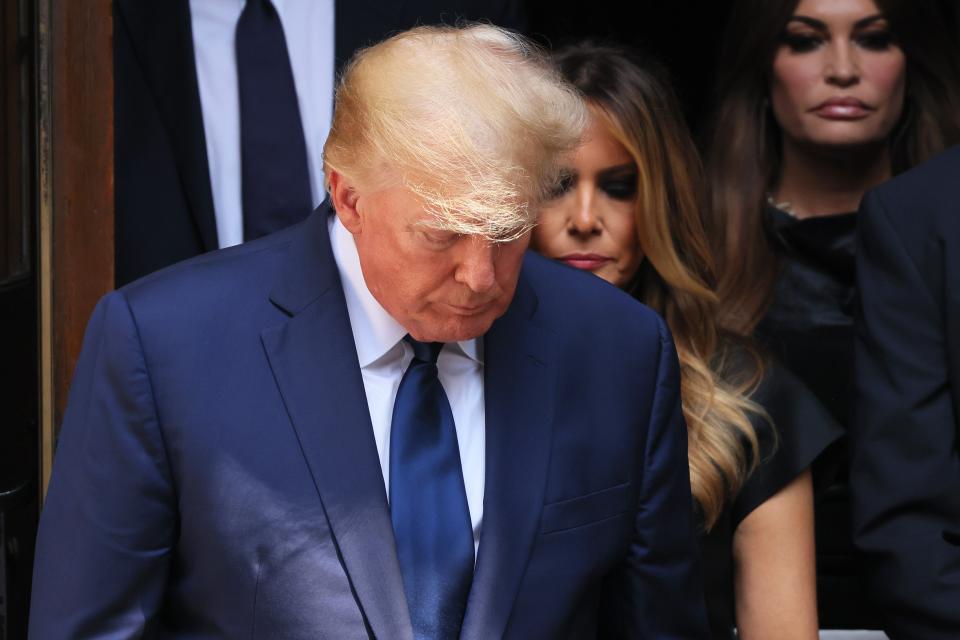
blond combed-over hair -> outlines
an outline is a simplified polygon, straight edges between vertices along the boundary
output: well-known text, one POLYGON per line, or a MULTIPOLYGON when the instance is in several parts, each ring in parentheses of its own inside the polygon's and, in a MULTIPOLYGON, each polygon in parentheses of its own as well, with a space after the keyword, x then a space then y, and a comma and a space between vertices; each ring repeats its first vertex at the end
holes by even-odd
POLYGON ((325 175, 333 169, 363 189, 374 190, 401 183, 418 197, 432 218, 431 227, 462 234, 479 235, 493 241, 509 241, 526 233, 535 221, 536 205, 557 182, 559 155, 575 147, 587 120, 585 105, 579 95, 564 83, 539 48, 515 33, 485 23, 456 26, 424 26, 405 31, 357 53, 347 66, 337 88, 334 121, 324 149, 325 175))

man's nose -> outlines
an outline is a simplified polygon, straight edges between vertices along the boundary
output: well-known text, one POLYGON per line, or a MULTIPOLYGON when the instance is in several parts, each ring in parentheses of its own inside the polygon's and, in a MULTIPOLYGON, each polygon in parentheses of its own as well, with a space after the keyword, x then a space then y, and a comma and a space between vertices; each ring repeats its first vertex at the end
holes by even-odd
POLYGON ((463 249, 463 255, 455 274, 456 281, 463 284, 476 293, 484 293, 490 290, 495 284, 495 271, 494 260, 497 247, 492 243, 482 238, 472 238, 463 249))
POLYGON ((568 223, 568 230, 570 234, 581 236, 598 235, 601 230, 600 221, 596 211, 596 203, 591 189, 584 189, 578 193, 574 206, 575 207, 568 223))
POLYGON ((830 47, 824 71, 826 81, 831 84, 843 88, 857 84, 860 78, 859 61, 856 53, 849 42, 840 42, 830 47))

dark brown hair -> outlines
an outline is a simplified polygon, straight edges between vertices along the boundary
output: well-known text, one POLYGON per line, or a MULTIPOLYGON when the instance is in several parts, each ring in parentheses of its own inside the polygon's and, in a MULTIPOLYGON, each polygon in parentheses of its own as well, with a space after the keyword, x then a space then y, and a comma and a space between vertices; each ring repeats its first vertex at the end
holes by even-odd
MULTIPOLYGON (((778 259, 768 241, 762 220, 766 194, 780 175, 780 131, 768 104, 769 76, 782 33, 800 0, 737 0, 733 7, 719 61, 716 94, 719 100, 708 145, 707 162, 711 220, 706 225, 717 246, 722 326, 742 334, 750 334, 766 310, 779 269, 778 259)), ((900 173, 960 141, 960 59, 937 4, 929 0, 875 0, 907 60, 907 89, 903 113, 889 140, 893 173, 900 173)))

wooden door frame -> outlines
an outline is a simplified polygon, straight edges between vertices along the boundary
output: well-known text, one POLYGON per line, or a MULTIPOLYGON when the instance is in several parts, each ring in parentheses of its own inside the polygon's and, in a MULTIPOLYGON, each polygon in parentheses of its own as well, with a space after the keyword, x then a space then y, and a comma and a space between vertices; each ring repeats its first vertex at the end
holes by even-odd
POLYGON ((62 421, 70 380, 78 357, 87 320, 98 299, 114 287, 113 88, 112 0, 37 0, 38 209, 39 245, 40 456, 41 497, 46 493, 58 431, 62 421))

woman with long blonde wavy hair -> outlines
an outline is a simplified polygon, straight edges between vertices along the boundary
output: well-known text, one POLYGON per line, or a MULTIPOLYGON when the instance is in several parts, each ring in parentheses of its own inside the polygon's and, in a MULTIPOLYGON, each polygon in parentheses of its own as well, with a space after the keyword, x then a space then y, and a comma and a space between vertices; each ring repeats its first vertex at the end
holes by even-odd
POLYGON ((713 258, 703 221, 703 182, 699 160, 677 102, 657 66, 624 49, 581 44, 554 54, 559 71, 587 98, 592 121, 577 151, 568 159, 562 182, 541 211, 531 246, 545 255, 602 277, 662 314, 673 334, 681 366, 682 403, 688 430, 689 468, 693 495, 702 530, 701 542, 707 589, 707 608, 715 637, 729 639, 735 625, 741 638, 815 638, 817 629, 814 572, 812 490, 809 464, 838 435, 832 428, 811 432, 790 423, 797 404, 823 411, 805 388, 787 373, 764 362, 747 341, 723 333, 718 326, 713 258))

